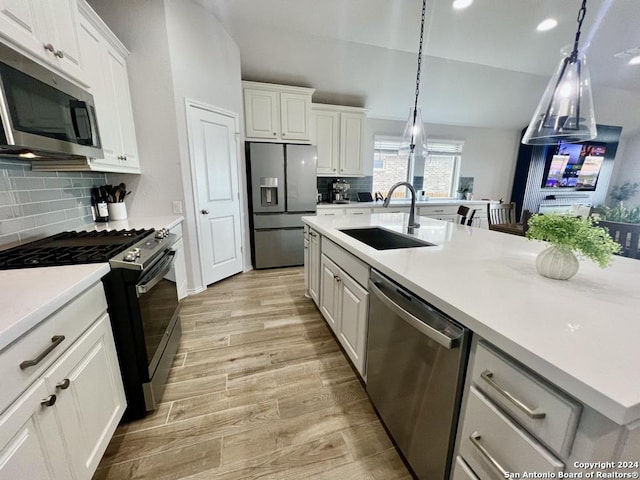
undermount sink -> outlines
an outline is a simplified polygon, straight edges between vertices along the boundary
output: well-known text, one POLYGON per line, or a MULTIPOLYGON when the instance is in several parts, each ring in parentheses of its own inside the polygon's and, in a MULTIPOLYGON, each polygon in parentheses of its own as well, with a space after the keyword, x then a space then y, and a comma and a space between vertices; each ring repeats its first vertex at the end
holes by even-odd
POLYGON ((433 244, 384 229, 377 227, 368 227, 366 228, 360 228, 340 229, 341 232, 377 250, 383 250, 434 246, 433 244))

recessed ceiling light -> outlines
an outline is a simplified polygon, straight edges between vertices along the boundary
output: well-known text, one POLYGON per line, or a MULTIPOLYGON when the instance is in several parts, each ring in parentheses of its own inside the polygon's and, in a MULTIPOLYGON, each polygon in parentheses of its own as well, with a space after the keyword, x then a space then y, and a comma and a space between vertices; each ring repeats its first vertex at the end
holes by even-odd
POLYGON ((541 32, 550 30, 556 27, 558 24, 557 20, 556 20, 552 18, 548 18, 539 23, 537 27, 536 26, 536 30, 541 32))
POLYGON ((464 9, 470 6, 473 2, 473 0, 454 0, 453 3, 453 8, 459 10, 464 9))
POLYGON ((628 63, 631 65, 639 65, 640 63, 640 55, 639 55, 630 59, 628 63))

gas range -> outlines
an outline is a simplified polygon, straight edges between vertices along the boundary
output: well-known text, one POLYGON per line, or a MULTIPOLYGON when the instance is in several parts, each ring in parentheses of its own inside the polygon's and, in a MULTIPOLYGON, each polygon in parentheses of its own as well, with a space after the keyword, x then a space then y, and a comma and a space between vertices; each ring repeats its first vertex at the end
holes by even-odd
POLYGON ((148 411, 153 410, 161 399, 167 377, 180 341, 181 333, 178 298, 173 269, 176 254, 172 248, 176 241, 176 235, 165 230, 142 229, 136 230, 81 231, 64 232, 0 252, 0 270, 109 262, 111 269, 102 279, 128 405, 123 418, 127 420, 143 417, 148 411))
POLYGON ((0 269, 11 269, 109 262, 112 268, 124 268, 143 270, 163 251, 175 244, 175 235, 171 234, 165 229, 156 230, 152 229, 130 230, 86 231, 68 231, 15 247, 0 252, 0 269))

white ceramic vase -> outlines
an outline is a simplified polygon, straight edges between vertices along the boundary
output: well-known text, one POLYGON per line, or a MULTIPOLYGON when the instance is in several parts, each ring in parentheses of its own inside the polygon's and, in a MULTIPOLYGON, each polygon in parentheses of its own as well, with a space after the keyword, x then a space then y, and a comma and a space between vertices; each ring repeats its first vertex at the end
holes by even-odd
POLYGON ((561 280, 567 280, 575 275, 579 268, 579 262, 575 255, 570 249, 562 248, 555 246, 551 246, 538 254, 536 261, 536 266, 538 273, 549 278, 561 280))

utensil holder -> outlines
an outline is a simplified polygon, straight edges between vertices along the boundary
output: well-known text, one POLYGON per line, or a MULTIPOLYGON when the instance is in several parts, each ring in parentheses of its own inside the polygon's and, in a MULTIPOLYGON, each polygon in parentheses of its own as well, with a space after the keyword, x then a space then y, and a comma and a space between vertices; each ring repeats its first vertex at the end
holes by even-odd
POLYGON ((127 219, 127 213, 126 206, 124 202, 120 202, 116 203, 108 203, 108 207, 109 217, 110 220, 123 220, 127 219))

